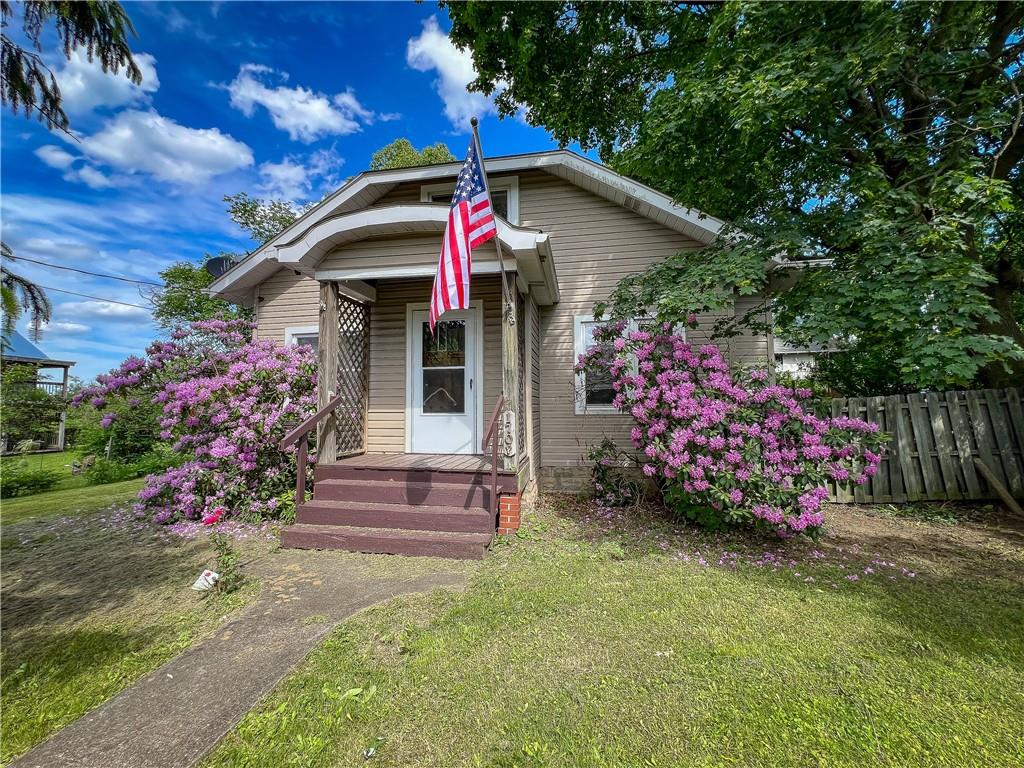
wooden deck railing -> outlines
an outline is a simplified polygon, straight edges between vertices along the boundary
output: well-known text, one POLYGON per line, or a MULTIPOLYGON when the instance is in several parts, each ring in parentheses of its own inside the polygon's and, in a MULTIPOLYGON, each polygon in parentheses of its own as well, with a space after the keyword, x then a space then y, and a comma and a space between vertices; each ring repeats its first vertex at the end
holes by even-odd
POLYGON ((340 394, 331 399, 327 404, 288 433, 279 443, 279 449, 283 451, 297 442, 298 449, 296 489, 296 496, 295 500, 296 508, 305 501, 305 492, 307 476, 308 436, 311 431, 337 408, 345 398, 345 394, 340 394))
POLYGON ((498 511, 497 474, 499 443, 496 430, 498 421, 504 408, 505 402, 504 396, 500 395, 497 401, 484 433, 481 445, 482 453, 487 454, 489 443, 491 450, 491 503, 492 513, 497 517, 498 511))

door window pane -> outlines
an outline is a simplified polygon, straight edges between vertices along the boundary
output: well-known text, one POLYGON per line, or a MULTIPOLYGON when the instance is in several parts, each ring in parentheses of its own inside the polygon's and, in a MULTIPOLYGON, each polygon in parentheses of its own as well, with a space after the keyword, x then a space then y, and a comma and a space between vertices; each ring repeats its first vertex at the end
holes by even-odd
POLYGON ((465 373, 463 368, 423 369, 423 394, 422 413, 427 414, 460 414, 465 412, 465 373))
POLYGON ((428 322, 422 324, 422 368, 431 368, 465 366, 465 343, 466 337, 464 320, 457 321, 440 321, 435 328, 435 333, 431 333, 428 322))

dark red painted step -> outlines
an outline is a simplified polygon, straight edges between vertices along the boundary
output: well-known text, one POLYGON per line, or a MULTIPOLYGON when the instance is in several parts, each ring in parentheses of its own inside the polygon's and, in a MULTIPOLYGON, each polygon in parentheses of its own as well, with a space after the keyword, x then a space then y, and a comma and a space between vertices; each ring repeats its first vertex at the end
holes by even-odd
MULTIPOLYGON (((372 481, 446 483, 458 483, 470 485, 480 485, 489 488, 491 483, 490 471, 439 470, 441 469, 419 468, 361 467, 344 464, 325 464, 315 466, 314 477, 316 482, 333 479, 342 480, 350 480, 354 479, 372 481)), ((515 473, 500 471, 497 476, 498 492, 515 493, 517 489, 515 473)))
POLYGON ((467 508, 448 506, 413 505, 315 499, 300 506, 296 518, 298 523, 318 525, 334 525, 360 527, 394 528, 415 530, 492 533, 495 529, 494 515, 483 508, 467 508))
POLYGON ((356 552, 418 556, 431 556, 461 559, 482 559, 491 539, 491 534, 480 533, 444 532, 304 524, 296 523, 281 530, 281 545, 288 548, 344 550, 356 552))
POLYGON ((489 508, 490 488, 479 485, 468 485, 459 483, 374 481, 361 479, 324 480, 315 484, 314 499, 325 500, 393 504, 489 508))

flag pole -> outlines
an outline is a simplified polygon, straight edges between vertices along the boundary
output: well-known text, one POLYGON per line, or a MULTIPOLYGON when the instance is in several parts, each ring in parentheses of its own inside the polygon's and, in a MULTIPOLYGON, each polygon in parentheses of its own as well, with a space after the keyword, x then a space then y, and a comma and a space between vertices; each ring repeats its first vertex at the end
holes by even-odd
MULTIPOLYGON (((503 293, 506 303, 505 313, 506 319, 510 325, 515 325, 516 321, 515 312, 515 291, 509 287, 504 266, 503 251, 500 236, 497 232, 497 221, 495 221, 496 234, 494 240, 496 246, 503 293)), ((481 169, 485 188, 492 211, 492 215, 496 216, 490 191, 478 129, 478 120, 475 116, 470 119, 472 128, 473 138, 481 169)))
MULTIPOLYGON (((515 283, 509 286, 504 265, 502 244, 497 229, 497 220, 495 217, 495 235, 493 239, 496 245, 501 278, 504 308, 504 321, 502 325, 502 392, 506 403, 496 440, 500 437, 504 469, 515 469, 518 456, 518 418, 521 405, 520 398, 520 368, 518 337, 517 319, 516 288, 515 283)), ((492 214, 496 217, 493 207, 478 130, 478 120, 474 116, 471 120, 473 137, 492 214)))

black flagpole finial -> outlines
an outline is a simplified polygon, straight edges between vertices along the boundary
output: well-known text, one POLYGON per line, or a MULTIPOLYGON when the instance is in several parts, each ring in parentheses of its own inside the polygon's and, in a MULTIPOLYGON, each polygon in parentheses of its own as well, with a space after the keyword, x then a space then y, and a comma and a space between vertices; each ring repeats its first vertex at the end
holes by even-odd
POLYGON ((478 126, 478 121, 477 117, 473 117, 472 116, 470 122, 472 127, 475 128, 478 126))

